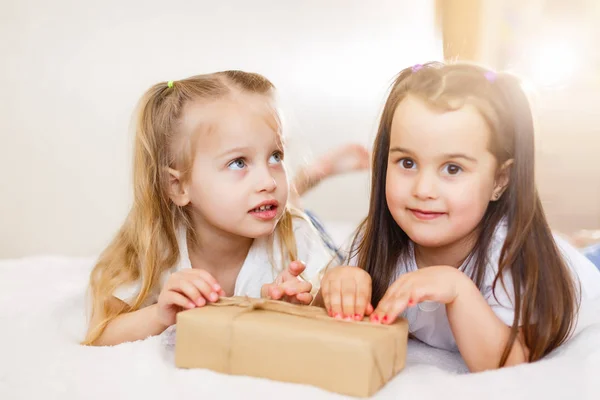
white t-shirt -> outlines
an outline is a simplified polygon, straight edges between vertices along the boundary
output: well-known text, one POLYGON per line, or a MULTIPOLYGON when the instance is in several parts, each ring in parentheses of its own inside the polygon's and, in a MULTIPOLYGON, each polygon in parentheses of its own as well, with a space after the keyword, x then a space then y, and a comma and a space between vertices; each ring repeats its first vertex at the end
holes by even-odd
MULTIPOLYGON (((458 350, 456 343, 451 330, 444 305, 436 302, 424 302, 415 306, 407 308, 403 315, 409 321, 409 331, 418 339, 434 347, 454 351, 458 350)), ((481 292, 495 314, 507 325, 512 326, 514 318, 513 293, 513 285, 509 270, 503 273, 504 285, 499 281, 492 293, 493 282, 498 270, 498 264, 502 247, 507 236, 507 227, 505 223, 500 223, 491 242, 486 273, 481 292)), ((564 240, 555 235, 555 241, 569 268, 578 281, 581 288, 581 311, 585 307, 585 303, 592 299, 600 298, 600 272, 584 255, 564 240)), ((411 247, 407 262, 398 264, 395 280, 403 273, 416 271, 417 267, 412 246, 411 247)), ((460 271, 468 271, 476 260, 472 260, 460 267, 460 271)))
MULTIPOLYGON (((269 256, 269 246, 270 240, 266 238, 259 238, 255 239, 241 268, 237 277, 233 295, 238 296, 260 297, 260 292, 262 285, 272 283, 281 271, 281 251, 278 238, 276 236, 273 241, 273 248, 271 253, 274 266, 272 266, 269 256)), ((314 294, 319 287, 321 278, 325 268, 333 258, 333 254, 327 249, 318 233, 309 222, 300 218, 294 218, 293 223, 296 242, 298 259, 306 264, 306 268, 302 275, 306 280, 312 282, 314 294)), ((189 257, 187 243, 186 230, 182 225, 177 232, 177 238, 180 256, 176 265, 161 276, 161 285, 146 300, 142 306, 150 305, 156 303, 161 289, 168 279, 171 273, 192 267, 189 257)), ((127 303, 131 304, 139 293, 142 284, 141 279, 133 283, 121 286, 114 291, 112 295, 127 303)))

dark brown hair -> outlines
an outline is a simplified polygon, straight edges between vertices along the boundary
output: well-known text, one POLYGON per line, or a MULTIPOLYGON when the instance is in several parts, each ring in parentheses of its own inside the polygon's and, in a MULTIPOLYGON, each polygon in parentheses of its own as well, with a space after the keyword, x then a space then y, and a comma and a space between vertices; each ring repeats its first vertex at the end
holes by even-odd
POLYGON ((529 102, 517 79, 507 74, 498 74, 475 65, 430 63, 423 66, 408 68, 400 72, 393 83, 383 111, 374 145, 370 205, 369 214, 357 232, 350 256, 358 259, 358 265, 371 275, 373 283, 373 306, 377 305, 394 278, 398 262, 407 259, 410 239, 392 217, 386 201, 386 178, 393 115, 400 102, 408 95, 414 96, 441 110, 456 110, 467 104, 474 105, 488 123, 491 130, 490 150, 500 165, 509 160, 513 160, 508 186, 500 200, 490 203, 479 225, 477 241, 470 255, 474 260, 474 267, 469 272, 471 278, 481 290, 483 283, 490 245, 496 228, 503 218, 507 223, 507 236, 500 255, 498 273, 494 281, 494 290, 504 273, 509 273, 514 283, 515 316, 510 336, 499 363, 503 367, 518 334, 520 321, 525 344, 529 349, 529 362, 542 358, 566 340, 572 328, 577 300, 575 283, 554 241, 536 190, 534 176, 534 126, 529 102))

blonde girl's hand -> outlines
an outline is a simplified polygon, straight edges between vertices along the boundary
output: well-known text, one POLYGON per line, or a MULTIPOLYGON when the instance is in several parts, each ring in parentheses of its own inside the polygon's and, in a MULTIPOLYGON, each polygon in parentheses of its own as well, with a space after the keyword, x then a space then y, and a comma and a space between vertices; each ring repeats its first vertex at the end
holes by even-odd
POLYGON ((369 315, 373 310, 371 303, 371 297, 372 283, 370 275, 364 270, 360 268, 352 266, 340 266, 331 269, 326 272, 321 282, 321 294, 323 301, 325 307, 331 317, 357 320, 362 320, 365 315, 369 315))
POLYGON ((201 269, 186 269, 171 274, 167 282, 162 289, 158 299, 157 310, 157 317, 160 323, 167 327, 173 325, 176 320, 176 314, 180 311, 204 306, 209 302, 216 302, 221 296, 225 296, 225 293, 214 277, 206 271, 201 269))
POLYGON ((305 270, 306 266, 302 261, 293 261, 288 268, 279 274, 273 283, 263 285, 261 289, 261 297, 285 301, 296 304, 302 304, 306 305, 311 303, 313 299, 311 292, 312 288, 312 284, 299 278, 300 274, 305 270))
POLYGON ((456 299, 460 291, 460 287, 466 280, 471 281, 466 275, 457 269, 449 266, 433 266, 420 269, 416 271, 404 274, 399 278, 390 286, 372 314, 370 318, 372 322, 390 324, 408 307, 414 306, 425 301, 431 301, 443 304, 450 304, 456 299))

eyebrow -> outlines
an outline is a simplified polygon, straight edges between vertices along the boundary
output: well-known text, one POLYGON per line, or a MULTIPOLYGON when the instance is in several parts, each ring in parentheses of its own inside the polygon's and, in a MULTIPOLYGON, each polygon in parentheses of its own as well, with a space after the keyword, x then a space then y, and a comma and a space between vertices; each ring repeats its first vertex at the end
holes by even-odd
MULTIPOLYGON (((474 158, 463 153, 446 153, 448 154, 443 154, 442 157, 446 159, 452 159, 461 158, 470 161, 474 163, 477 163, 477 159, 474 158)), ((400 152, 408 154, 415 154, 410 150, 405 148, 399 147, 392 147, 394 148, 390 148, 390 153, 396 152, 400 152)))
POLYGON ((218 156, 218 158, 222 158, 236 153, 243 153, 249 150, 251 148, 247 147, 234 147, 236 148, 229 149, 218 156))

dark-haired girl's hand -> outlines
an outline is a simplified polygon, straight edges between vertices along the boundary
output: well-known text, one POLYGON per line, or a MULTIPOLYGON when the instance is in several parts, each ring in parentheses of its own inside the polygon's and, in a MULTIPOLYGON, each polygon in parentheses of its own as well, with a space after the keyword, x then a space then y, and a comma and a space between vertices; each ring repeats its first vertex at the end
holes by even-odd
POLYGON ((331 317, 358 320, 362 320, 365 315, 369 315, 373 310, 371 303, 371 277, 366 271, 360 268, 351 266, 341 266, 330 269, 326 272, 321 282, 321 288, 320 295, 322 298, 323 304, 331 317))
POLYGON ((449 266, 433 266, 420 269, 403 275, 394 282, 388 289, 375 310, 371 315, 371 322, 391 323, 408 307, 414 306, 425 301, 437 302, 443 304, 450 304, 456 299, 460 291, 461 286, 467 283, 472 285, 472 281, 463 273, 457 269, 449 266))

